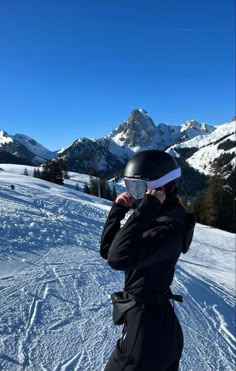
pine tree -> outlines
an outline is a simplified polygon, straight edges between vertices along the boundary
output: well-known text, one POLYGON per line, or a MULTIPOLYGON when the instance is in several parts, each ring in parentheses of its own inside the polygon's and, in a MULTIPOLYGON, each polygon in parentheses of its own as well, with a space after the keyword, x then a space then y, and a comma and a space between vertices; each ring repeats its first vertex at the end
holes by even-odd
POLYGON ((205 193, 201 192, 199 192, 196 196, 194 200, 193 207, 193 211, 197 222, 202 224, 206 224, 205 207, 204 198, 205 200, 205 193))
POLYGON ((225 192, 224 199, 225 210, 224 211, 224 217, 222 221, 224 224, 223 228, 231 232, 236 233, 236 168, 233 169, 231 165, 231 170, 227 175, 225 179, 225 184, 224 188, 225 192))
POLYGON ((43 169, 41 174, 41 178, 51 182, 59 184, 63 184, 64 182, 64 174, 63 176, 64 163, 63 159, 59 159, 55 160, 48 161, 43 165, 43 169))
POLYGON ((29 176, 28 171, 26 167, 24 170, 23 176, 24 175, 28 176, 28 174, 29 176))
POLYGON ((91 194, 95 196, 98 196, 98 182, 96 178, 92 176, 91 175, 90 180, 89 186, 90 194, 91 194))
POLYGON ((206 220, 206 224, 207 224, 214 227, 220 227, 223 207, 223 187, 224 183, 220 176, 218 175, 214 175, 209 181, 209 183, 207 191, 205 195, 204 202, 205 209, 204 210, 206 220))
POLYGON ((227 174, 222 171, 222 163, 219 161, 215 161, 212 168, 214 174, 209 180, 207 189, 205 193, 198 193, 195 199, 194 204, 194 212, 196 216, 198 222, 218 228, 232 232, 235 232, 236 227, 235 224, 235 199, 236 177, 236 169, 231 169, 231 172, 227 174))
POLYGON ((87 182, 84 186, 83 191, 84 193, 91 194, 90 189, 87 184, 87 182))
POLYGON ((103 197, 101 198, 107 199, 112 201, 115 199, 117 195, 116 194, 115 187, 113 187, 113 191, 111 188, 109 184, 105 178, 103 177, 96 177, 90 176, 90 181, 89 186, 85 187, 87 186, 85 184, 84 191, 84 192, 89 193, 98 197, 103 197))
POLYGON ((106 199, 111 200, 111 190, 109 186, 104 178, 103 178, 99 180, 100 183, 101 197, 106 199))

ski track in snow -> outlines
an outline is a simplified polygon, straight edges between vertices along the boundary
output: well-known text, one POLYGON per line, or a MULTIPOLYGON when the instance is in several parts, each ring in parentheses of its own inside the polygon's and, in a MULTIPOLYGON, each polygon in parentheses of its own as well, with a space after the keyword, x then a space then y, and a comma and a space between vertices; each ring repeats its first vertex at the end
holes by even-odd
MULTIPOLYGON (((123 288, 123 272, 112 271, 99 255, 99 245, 102 229, 110 208, 110 203, 56 186, 41 181, 38 186, 19 182, 14 192, 8 190, 8 181, 3 178, 0 183, 0 201, 2 230, 0 237, 0 369, 18 371, 22 370, 73 371, 102 371, 122 329, 112 325, 110 293, 123 288)), ((235 272, 234 259, 234 248, 235 236, 229 233, 197 225, 191 250, 188 254, 182 256, 176 268, 176 277, 173 284, 173 291, 184 295, 184 304, 174 304, 176 312, 181 322, 185 339, 185 346, 181 364, 181 371, 224 370, 230 371, 235 369, 235 319, 234 276, 235 272)))

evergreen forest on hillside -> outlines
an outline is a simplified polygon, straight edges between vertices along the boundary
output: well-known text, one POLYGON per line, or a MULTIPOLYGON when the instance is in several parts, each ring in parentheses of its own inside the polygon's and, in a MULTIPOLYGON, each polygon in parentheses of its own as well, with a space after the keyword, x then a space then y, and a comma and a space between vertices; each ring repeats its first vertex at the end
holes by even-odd
POLYGON ((227 175, 222 176, 222 167, 220 166, 220 162, 215 161, 214 165, 214 176, 209 177, 206 190, 198 193, 193 202, 192 209, 199 223, 204 224, 224 230, 231 232, 236 233, 236 169, 229 168, 227 175))

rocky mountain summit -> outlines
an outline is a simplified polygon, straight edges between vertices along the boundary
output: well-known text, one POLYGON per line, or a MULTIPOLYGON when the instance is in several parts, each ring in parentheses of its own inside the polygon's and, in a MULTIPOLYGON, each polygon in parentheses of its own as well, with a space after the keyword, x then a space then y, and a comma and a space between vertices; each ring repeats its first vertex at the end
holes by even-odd
POLYGON ((152 143, 152 138, 156 133, 156 127, 153 121, 146 111, 142 109, 139 110, 135 109, 131 113, 127 121, 123 123, 116 129, 111 132, 106 138, 112 140, 123 147, 125 145, 131 148, 142 147, 148 148, 152 143))
POLYGON ((189 121, 179 126, 167 125, 162 123, 156 126, 151 118, 145 110, 141 109, 134 109, 131 113, 128 119, 109 134, 106 138, 112 140, 120 146, 129 148, 134 152, 147 149, 157 149, 164 150, 175 143, 190 139, 198 135, 202 134, 202 135, 210 133, 214 131, 215 127, 199 123, 193 120, 189 121))

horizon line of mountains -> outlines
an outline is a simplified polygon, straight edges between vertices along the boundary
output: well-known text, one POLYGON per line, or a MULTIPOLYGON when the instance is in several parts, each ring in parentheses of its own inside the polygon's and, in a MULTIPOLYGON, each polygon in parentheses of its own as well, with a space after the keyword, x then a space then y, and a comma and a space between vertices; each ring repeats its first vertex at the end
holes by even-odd
POLYGON ((198 122, 194 120, 186 121, 184 124, 177 126, 162 124, 155 125, 152 119, 144 109, 134 109, 130 114, 127 120, 122 123, 110 133, 101 139, 78 138, 70 145, 58 151, 54 152, 47 149, 38 143, 33 139, 23 134, 8 135, 4 130, 0 130, 0 163, 8 163, 38 166, 49 160, 57 158, 62 158, 66 161, 69 171, 88 174, 95 170, 99 173, 105 175, 113 174, 123 168, 128 160, 133 156, 135 152, 150 149, 154 149, 165 150, 177 158, 181 158, 194 168, 202 173, 211 174, 211 165, 219 157, 223 156, 226 160, 223 166, 230 167, 235 167, 235 147, 236 143, 235 132, 236 123, 235 118, 223 125, 213 126, 198 122))

